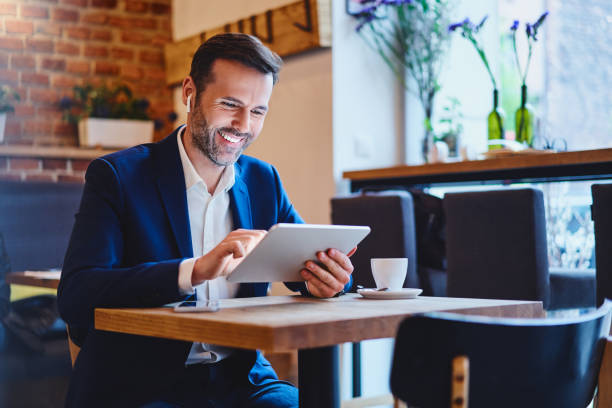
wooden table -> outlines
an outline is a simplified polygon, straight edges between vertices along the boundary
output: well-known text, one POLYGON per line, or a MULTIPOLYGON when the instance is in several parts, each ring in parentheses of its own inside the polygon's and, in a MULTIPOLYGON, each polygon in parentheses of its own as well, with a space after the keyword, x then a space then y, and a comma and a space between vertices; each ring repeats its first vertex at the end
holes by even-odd
POLYGON ((485 183, 498 184, 509 180, 527 182, 612 179, 612 148, 590 150, 553 153, 529 154, 519 154, 507 157, 491 159, 429 164, 410 166, 406 165, 367 170, 343 172, 343 177, 349 179, 351 183, 351 190, 356 191, 366 187, 420 186, 435 184, 463 184, 485 183))
POLYGON ((24 272, 13 272, 6 274, 5 279, 7 283, 47 288, 56 289, 58 288, 60 279, 58 273, 43 271, 26 271, 24 272))
POLYGON ((255 298, 221 300, 221 310, 215 313, 176 313, 168 308, 140 309, 95 309, 95 329, 180 340, 204 342, 233 347, 271 351, 282 351, 298 349, 298 374, 300 407, 340 407, 338 376, 338 344, 380 338, 394 337, 399 324, 405 317, 424 312, 444 311, 504 317, 540 317, 544 315, 541 302, 474 299, 420 297, 416 299, 400 300, 367 300, 356 294, 349 294, 336 298, 323 300, 296 296, 275 296, 255 298))

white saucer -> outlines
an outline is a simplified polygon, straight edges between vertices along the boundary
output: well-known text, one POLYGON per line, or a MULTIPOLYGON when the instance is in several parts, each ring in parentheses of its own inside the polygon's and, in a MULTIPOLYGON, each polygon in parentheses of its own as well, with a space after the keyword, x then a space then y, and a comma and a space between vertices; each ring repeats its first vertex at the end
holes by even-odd
POLYGON ((375 299, 407 299, 416 298, 421 292, 422 294, 422 289, 416 288, 405 288, 398 290, 377 291, 376 289, 358 289, 357 293, 366 298, 375 299))

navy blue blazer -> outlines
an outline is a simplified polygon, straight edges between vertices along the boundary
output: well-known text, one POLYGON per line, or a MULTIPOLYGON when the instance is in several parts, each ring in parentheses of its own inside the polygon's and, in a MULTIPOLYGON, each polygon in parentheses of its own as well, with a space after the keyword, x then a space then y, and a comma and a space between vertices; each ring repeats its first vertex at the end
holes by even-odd
MULTIPOLYGON (((193 256, 185 185, 175 132, 158 143, 141 145, 96 159, 89 165, 81 204, 76 216, 58 290, 58 303, 61 316, 69 325, 75 341, 82 347, 75 365, 67 400, 67 406, 134 406, 162 391, 183 367, 192 343, 171 340, 121 334, 94 330, 94 309, 98 307, 156 307, 183 299, 178 287, 178 266, 182 260, 193 256)), ((278 222, 293 223, 303 222, 289 201, 275 167, 243 154, 235 165, 236 181, 229 193, 234 228, 267 229, 278 222)), ((251 382, 260 383, 276 376, 260 352, 240 350, 238 354, 244 364, 244 371, 235 375, 247 375, 251 382)), ((240 284, 237 297, 266 296, 268 283, 240 284)), ((292 290, 305 290, 304 283, 287 284, 292 290)))

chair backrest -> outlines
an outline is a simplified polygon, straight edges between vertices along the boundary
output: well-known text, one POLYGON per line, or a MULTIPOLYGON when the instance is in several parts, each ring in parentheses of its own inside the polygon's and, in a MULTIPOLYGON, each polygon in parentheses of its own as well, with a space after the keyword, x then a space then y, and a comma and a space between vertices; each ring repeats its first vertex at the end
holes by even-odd
POLYGON ((540 300, 547 308, 549 297, 549 279, 543 194, 540 190, 530 189, 501 190, 445 194, 444 205, 446 219, 448 276, 447 287, 447 296, 459 297, 540 300))
POLYGON ((612 184, 593 184, 592 189, 593 204, 592 207, 592 217, 594 222, 595 242, 596 272, 597 304, 601 305, 606 297, 612 299, 612 184))
POLYGON ((66 250, 74 221, 74 216, 78 208, 83 187, 81 183, 40 183, 0 181, 0 232, 4 234, 6 248, 11 264, 11 270, 18 271, 29 269, 46 269, 61 266, 66 250))
POLYGON ((353 292, 358 284, 368 288, 375 287, 370 265, 370 258, 388 258, 408 257, 408 273, 403 287, 419 287, 419 280, 417 274, 417 267, 414 211, 412 197, 407 191, 386 191, 382 192, 357 194, 346 197, 339 197, 331 199, 332 217, 332 223, 340 225, 365 225, 370 226, 371 232, 359 245, 358 250, 351 259, 355 269, 353 273, 354 284, 353 292))
POLYGON ((391 374, 391 390, 395 396, 413 406, 424 408, 451 407, 451 362, 455 357, 465 356, 469 362, 467 406, 471 408, 488 407, 502 408, 507 407, 569 408, 586 407, 593 397, 607 336, 610 329, 610 304, 606 304, 592 313, 568 319, 520 319, 494 318, 446 313, 433 313, 409 318, 402 322, 397 334, 391 374))

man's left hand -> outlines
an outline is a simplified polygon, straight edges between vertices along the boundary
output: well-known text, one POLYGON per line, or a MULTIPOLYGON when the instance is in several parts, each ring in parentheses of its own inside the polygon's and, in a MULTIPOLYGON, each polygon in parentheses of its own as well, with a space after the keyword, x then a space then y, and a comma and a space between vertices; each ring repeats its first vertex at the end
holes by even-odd
POLYGON ((306 280, 309 293, 316 297, 323 298, 327 298, 332 297, 343 290, 345 285, 349 282, 351 274, 354 268, 349 258, 356 250, 356 247, 348 253, 350 254, 345 254, 335 249, 329 249, 324 252, 322 251, 317 253, 317 259, 320 265, 311 260, 305 262, 305 269, 300 270, 302 277, 306 280))

